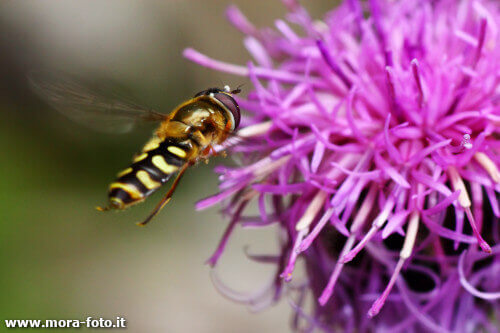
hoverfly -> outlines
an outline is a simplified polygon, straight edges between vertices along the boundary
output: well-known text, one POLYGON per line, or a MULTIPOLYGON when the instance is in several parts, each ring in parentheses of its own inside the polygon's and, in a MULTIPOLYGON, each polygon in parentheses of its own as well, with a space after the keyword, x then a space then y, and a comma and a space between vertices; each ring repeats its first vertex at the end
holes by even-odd
POLYGON ((214 146, 222 144, 232 132, 236 130, 240 122, 240 109, 233 96, 241 91, 239 87, 232 91, 227 85, 223 89, 212 88, 199 92, 192 98, 179 105, 169 114, 160 113, 126 100, 107 96, 70 77, 61 75, 42 75, 34 73, 30 75, 30 81, 36 92, 52 106, 70 118, 104 130, 129 130, 135 121, 150 121, 159 123, 158 127, 151 138, 134 158, 132 163, 129 167, 118 173, 116 180, 110 184, 108 194, 109 204, 105 207, 97 207, 99 211, 120 210, 143 201, 164 184, 175 174, 177 175, 171 187, 147 218, 137 225, 145 225, 169 202, 183 174, 189 167, 206 158, 214 152, 214 146))

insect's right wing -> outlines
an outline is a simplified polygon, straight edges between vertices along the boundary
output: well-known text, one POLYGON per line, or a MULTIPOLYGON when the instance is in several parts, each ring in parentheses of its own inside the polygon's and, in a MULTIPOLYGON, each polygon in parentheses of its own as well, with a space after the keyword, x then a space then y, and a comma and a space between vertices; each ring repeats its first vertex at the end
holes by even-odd
POLYGON ((29 79, 30 83, 34 91, 49 104, 64 115, 73 120, 94 129, 105 132, 124 133, 129 131, 139 122, 157 122, 165 120, 168 116, 139 105, 120 96, 115 93, 107 92, 105 93, 97 89, 91 89, 88 84, 83 83, 79 80, 67 75, 44 72, 30 72, 29 79))

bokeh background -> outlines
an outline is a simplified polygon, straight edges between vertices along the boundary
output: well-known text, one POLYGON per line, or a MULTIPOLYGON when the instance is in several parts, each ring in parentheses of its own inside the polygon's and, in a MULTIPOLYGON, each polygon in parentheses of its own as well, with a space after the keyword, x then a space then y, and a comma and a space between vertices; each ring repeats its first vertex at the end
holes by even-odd
MULTIPOLYGON (((215 248, 227 223, 215 208, 200 212, 193 209, 196 201, 217 191, 217 181, 211 170, 218 163, 231 163, 230 158, 212 160, 210 164, 194 167, 183 180, 173 200, 147 228, 139 228, 134 223, 145 217, 161 197, 156 195, 145 203, 125 212, 104 214, 93 210, 96 205, 105 203, 107 186, 117 172, 128 165, 133 154, 138 151, 150 135, 152 128, 143 128, 127 135, 112 135, 95 132, 68 120, 45 104, 30 90, 26 76, 29 71, 40 69, 68 72, 120 83, 137 101, 167 113, 180 102, 209 86, 236 85, 247 82, 243 78, 229 76, 199 67, 182 58, 182 50, 189 46, 218 59, 243 64, 249 60, 240 33, 231 27, 223 15, 229 1, 179 0, 151 1, 109 0, 64 1, 52 0, 2 0, 0 4, 0 197, 0 296, 0 330, 5 330, 3 319, 83 319, 88 316, 110 318, 125 317, 131 332, 284 332, 288 331, 290 308, 286 301, 257 315, 218 294, 210 281, 209 267, 203 264, 215 248)), ((250 262, 242 252, 245 244, 255 253, 275 252, 275 232, 237 230, 220 262, 217 273, 229 286, 242 293, 258 290, 272 276, 272 268, 250 262)), ((258 26, 269 26, 286 12, 279 1, 257 0, 251 1, 232 1, 258 26)), ((320 0, 305 5, 317 19, 333 5, 332 1, 320 0)))

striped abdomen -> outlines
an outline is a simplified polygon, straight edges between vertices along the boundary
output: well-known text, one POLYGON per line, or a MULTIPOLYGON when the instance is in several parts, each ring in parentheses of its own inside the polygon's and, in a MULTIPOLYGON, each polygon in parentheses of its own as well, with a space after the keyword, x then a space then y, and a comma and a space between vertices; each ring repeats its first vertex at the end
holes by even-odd
POLYGON ((109 198, 112 209, 122 209, 134 204, 142 201, 156 190, 163 184, 184 164, 193 147, 191 140, 180 141, 174 138, 167 138, 163 141, 157 137, 153 137, 144 147, 142 152, 134 158, 132 165, 118 174, 118 178, 109 186, 109 198))

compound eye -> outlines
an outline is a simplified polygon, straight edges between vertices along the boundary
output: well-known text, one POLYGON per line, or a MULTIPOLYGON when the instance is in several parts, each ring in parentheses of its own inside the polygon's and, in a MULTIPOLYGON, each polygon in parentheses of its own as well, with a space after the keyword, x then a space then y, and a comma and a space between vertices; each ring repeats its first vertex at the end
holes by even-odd
POLYGON ((198 97, 203 95, 207 95, 209 94, 209 90, 204 90, 202 91, 201 91, 194 95, 194 97, 198 97))
POLYGON ((225 93, 215 93, 214 96, 217 100, 221 103, 230 111, 234 121, 233 122, 233 126, 232 130, 235 130, 239 125, 241 117, 239 107, 234 98, 229 95, 225 93))
POLYGON ((208 95, 217 93, 222 92, 222 90, 218 88, 211 88, 204 90, 196 94, 194 97, 197 97, 205 95, 208 96, 208 95))

